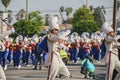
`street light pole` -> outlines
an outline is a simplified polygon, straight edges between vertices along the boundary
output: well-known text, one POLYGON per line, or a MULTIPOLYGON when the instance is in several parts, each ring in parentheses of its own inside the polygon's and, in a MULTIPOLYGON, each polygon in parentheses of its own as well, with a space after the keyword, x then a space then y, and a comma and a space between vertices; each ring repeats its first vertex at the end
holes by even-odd
POLYGON ((28 22, 28 0, 26 0, 26 19, 28 22))

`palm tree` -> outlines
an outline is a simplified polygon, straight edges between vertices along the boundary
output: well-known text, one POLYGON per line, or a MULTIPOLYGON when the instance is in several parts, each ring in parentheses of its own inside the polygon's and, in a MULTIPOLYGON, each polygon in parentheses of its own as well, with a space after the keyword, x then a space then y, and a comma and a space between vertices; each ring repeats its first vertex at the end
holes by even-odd
POLYGON ((68 21, 68 18, 72 12, 73 11, 72 7, 67 7, 65 10, 67 18, 68 21))
POLYGON ((61 17, 61 18, 63 21, 64 23, 64 19, 62 14, 64 11, 64 6, 61 6, 60 8, 60 12, 59 10, 61 17))
POLYGON ((48 20, 50 16, 51 15, 47 14, 45 16, 45 25, 48 26, 49 24, 48 20))
POLYGON ((25 19, 25 11, 26 10, 22 9, 15 15, 17 21, 24 19, 25 19))
POLYGON ((12 1, 10 0, 1 0, 1 1, 5 8, 5 12, 6 10, 6 9, 10 3, 12 1))
POLYGON ((104 6, 102 4, 101 8, 104 12, 106 15, 106 12, 104 6))
POLYGON ((34 11, 28 14, 29 21, 30 20, 39 20, 39 17, 41 20, 41 16, 40 18, 39 16, 41 12, 39 11, 34 11))
POLYGON ((94 9, 93 5, 92 4, 91 6, 89 6, 90 9, 93 13, 94 9))
POLYGON ((13 19, 12 15, 12 11, 10 10, 8 10, 8 23, 11 23, 13 19))
POLYGON ((120 5, 120 1, 117 1, 117 12, 119 9, 120 5))
POLYGON ((64 12, 64 6, 61 6, 60 9, 61 12, 64 12))

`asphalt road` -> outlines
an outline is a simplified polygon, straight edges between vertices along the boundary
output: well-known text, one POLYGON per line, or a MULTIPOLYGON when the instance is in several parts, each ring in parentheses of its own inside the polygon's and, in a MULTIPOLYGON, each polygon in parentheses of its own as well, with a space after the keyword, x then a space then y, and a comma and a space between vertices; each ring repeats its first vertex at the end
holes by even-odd
MULTIPOLYGON (((34 70, 32 69, 32 65, 28 66, 30 67, 22 66, 21 69, 17 70, 18 69, 14 69, 12 64, 11 64, 9 65, 8 66, 8 70, 5 70, 5 75, 6 73, 7 80, 46 80, 47 74, 47 69, 43 67, 43 69, 41 70, 34 70)), ((83 74, 80 73, 80 66, 79 62, 78 64, 72 64, 72 63, 68 65, 67 66, 72 76, 73 77, 69 79, 72 80, 93 80, 93 79, 89 78, 90 79, 85 79, 83 74)), ((94 79, 94 80, 105 80, 105 75, 106 71, 105 64, 104 62, 106 61, 102 61, 99 63, 95 63, 96 70, 95 73, 96 79, 94 79)), ((55 80, 61 80, 60 78, 56 78, 55 80)))

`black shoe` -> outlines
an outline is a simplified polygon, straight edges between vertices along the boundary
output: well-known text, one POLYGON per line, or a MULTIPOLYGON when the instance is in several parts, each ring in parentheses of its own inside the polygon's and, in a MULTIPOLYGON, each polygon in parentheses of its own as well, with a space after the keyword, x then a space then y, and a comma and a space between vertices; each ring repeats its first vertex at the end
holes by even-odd
POLYGON ((70 78, 72 78, 72 75, 70 73, 70 78))
POLYGON ((37 68, 33 68, 33 70, 37 70, 37 68))
POLYGON ((95 76, 93 76, 93 79, 95 79, 95 76))

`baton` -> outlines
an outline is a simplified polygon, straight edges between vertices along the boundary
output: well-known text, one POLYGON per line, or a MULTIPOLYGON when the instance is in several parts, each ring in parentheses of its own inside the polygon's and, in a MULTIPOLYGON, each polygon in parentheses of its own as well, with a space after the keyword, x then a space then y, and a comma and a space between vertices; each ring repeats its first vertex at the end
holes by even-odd
POLYGON ((110 80, 110 70, 111 58, 111 52, 110 50, 109 58, 108 69, 107 74, 108 72, 107 79, 108 80, 110 80))
MULTIPOLYGON (((8 24, 5 19, 7 18, 4 19, 0 17, 3 22, 9 27, 10 27, 12 26, 8 24)), ((16 31, 14 32, 18 35, 19 35, 16 31)))

